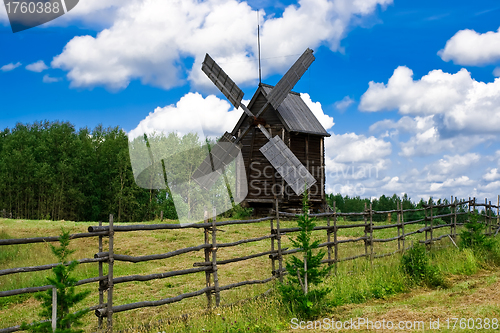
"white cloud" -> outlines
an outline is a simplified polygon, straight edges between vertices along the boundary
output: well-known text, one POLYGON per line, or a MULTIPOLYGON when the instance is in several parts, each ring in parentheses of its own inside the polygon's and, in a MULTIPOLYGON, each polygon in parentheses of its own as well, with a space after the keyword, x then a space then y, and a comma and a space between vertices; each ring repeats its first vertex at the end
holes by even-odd
POLYGON ((477 185, 477 181, 471 178, 467 175, 456 172, 452 172, 446 176, 442 175, 438 181, 433 176, 428 174, 428 167, 423 170, 411 169, 398 176, 386 177, 380 181, 373 182, 372 187, 372 192, 379 197, 382 193, 388 195, 395 193, 401 195, 405 193, 410 193, 414 200, 421 198, 427 199, 431 196, 435 198, 449 198, 451 194, 458 197, 463 197, 472 196, 474 192, 473 188, 477 185))
POLYGON ((483 179, 490 182, 495 181, 500 179, 500 173, 498 172, 498 168, 489 168, 486 174, 484 176, 483 174, 483 179))
POLYGON ((363 135, 358 135, 354 133, 347 133, 345 134, 333 134, 329 137, 325 138, 325 162, 326 184, 327 189, 334 193, 342 193, 351 195, 355 191, 357 195, 363 195, 365 190, 365 184, 371 182, 376 181, 390 165, 390 161, 388 157, 391 153, 391 144, 375 137, 367 137, 363 135))
POLYGON ((335 125, 333 117, 326 115, 323 110, 320 102, 312 102, 311 98, 310 98, 309 94, 305 93, 301 93, 300 95, 303 100, 324 128, 326 131, 335 125))
POLYGON ((468 135, 465 133, 459 133, 449 136, 443 136, 440 132, 439 124, 435 121, 435 117, 431 115, 423 117, 418 116, 414 117, 404 116, 397 121, 386 119, 375 123, 370 126, 370 132, 375 133, 384 133, 382 137, 387 137, 394 138, 401 148, 399 155, 404 157, 421 156, 427 156, 445 152, 454 152, 465 153, 475 146, 486 141, 495 139, 494 134, 476 134, 468 135), (413 134, 406 142, 397 141, 398 134, 413 134))
POLYGON ((387 183, 380 187, 384 190, 387 191, 388 195, 390 193, 402 193, 407 189, 407 185, 401 182, 398 176, 397 176, 390 178, 387 182, 387 183))
POLYGON ((30 71, 37 72, 41 72, 49 68, 47 66, 42 59, 38 61, 37 62, 27 65, 25 68, 30 71))
POLYGON ((338 110, 343 112, 344 111, 351 105, 355 102, 355 101, 348 96, 345 96, 343 99, 334 103, 334 107, 338 110))
POLYGON ((175 132, 181 135, 191 132, 198 133, 200 138, 219 136, 225 132, 231 130, 240 118, 242 111, 236 110, 226 101, 220 99, 213 95, 210 95, 205 98, 198 93, 189 93, 184 96, 174 105, 170 105, 163 107, 158 107, 139 123, 137 127, 128 133, 130 139, 143 135, 144 133, 149 134, 155 132, 162 132, 165 134, 175 132))
MULTIPOLYGON (((401 114, 418 116, 433 115, 436 129, 440 132, 448 135, 460 132, 470 134, 496 133, 500 125, 500 77, 489 83, 479 82, 471 78, 470 73, 464 69, 455 74, 444 73, 440 70, 435 70, 416 81, 412 79, 413 72, 406 67, 397 67, 387 84, 370 82, 368 90, 363 94, 359 107, 362 111, 398 110, 401 114)), ((425 133, 427 137, 435 134, 435 130, 425 133)))
POLYGON ((496 67, 493 72, 493 75, 496 77, 500 77, 500 67, 496 67))
POLYGON ((470 186, 474 184, 474 181, 473 181, 466 176, 461 176, 461 177, 453 179, 448 179, 442 183, 432 183, 430 186, 430 191, 433 192, 443 189, 456 187, 465 186, 470 186))
MULTIPOLYGON (((247 3, 234 0, 174 1, 149 0, 145 1, 127 1, 119 10, 111 27, 100 32, 96 37, 88 36, 75 37, 66 46, 63 52, 54 58, 52 66, 66 70, 72 87, 89 87, 101 85, 111 89, 124 89, 132 80, 139 79, 142 83, 161 87, 166 89, 183 84, 186 77, 195 85, 212 85, 199 68, 207 51, 238 84, 255 83, 257 77, 255 13, 247 3), (182 60, 193 57, 194 63, 192 68, 183 68, 182 60)), ((350 25, 358 22, 360 17, 373 13, 378 5, 389 5, 393 0, 300 0, 298 5, 291 5, 286 8, 282 17, 265 16, 261 11, 263 72, 267 76, 286 70, 297 56, 285 57, 302 53, 306 47, 317 47, 324 43, 333 50, 337 50, 350 25)), ((75 13, 84 12, 84 7, 79 4, 75 9, 75 13)), ((97 6, 97 2, 92 2, 93 6, 97 6)))
POLYGON ((444 61, 452 61, 457 64, 464 65, 482 65, 500 62, 500 27, 497 32, 489 31, 482 34, 475 31, 467 29, 458 31, 453 37, 446 42, 445 48, 439 51, 438 54, 444 61))
POLYGON ((496 182, 491 182, 485 185, 480 186, 480 189, 484 191, 488 191, 491 195, 488 197, 492 198, 491 197, 495 198, 497 196, 500 191, 500 181, 494 181, 496 182))
POLYGON ((367 137, 363 135, 358 135, 354 133, 347 133, 345 134, 333 134, 329 137, 325 138, 325 148, 327 153, 327 157, 338 163, 365 162, 370 163, 374 163, 378 160, 386 157, 391 154, 391 143, 374 137, 373 136, 367 137))
POLYGON ((405 157, 418 156, 426 156, 433 155, 444 152, 456 152, 463 153, 485 141, 494 139, 493 135, 488 136, 480 135, 464 136, 466 135, 458 135, 453 137, 445 138, 441 137, 436 127, 433 127, 425 131, 417 133, 416 135, 412 137, 406 142, 400 142, 401 150, 400 155, 405 157))
MULTIPOLYGON (((99 29, 111 26, 120 14, 124 7, 139 3, 141 0, 84 0, 86 1, 80 0, 76 7, 75 7, 66 14, 44 24, 42 27, 47 26, 67 26, 70 24, 77 22, 80 27, 98 28, 99 29)), ((7 26, 9 22, 6 10, 0 9, 0 22, 7 26)))
POLYGON ((4 24, 2 25, 6 25, 10 22, 9 21, 7 14, 7 11, 2 9, 0 9, 0 23, 4 24))
POLYGON ((396 122, 392 120, 388 119, 376 122, 369 127, 370 132, 382 132, 386 130, 392 129, 409 133, 417 133, 429 130, 431 128, 434 126, 433 116, 426 116, 422 117, 418 116, 413 118, 408 116, 404 116, 396 122))
POLYGON ((413 80, 413 71, 405 66, 400 66, 394 70, 393 76, 389 79, 387 84, 370 81, 368 90, 363 94, 358 108, 363 111, 372 111, 392 110, 397 109, 401 114, 422 115, 426 115, 446 112, 453 105, 463 102, 465 93, 472 87, 472 80, 469 73, 464 69, 455 74, 444 73, 440 70, 431 71, 420 80, 416 81, 413 80))
POLYGON ((44 74, 42 81, 45 83, 51 83, 58 82, 62 80, 62 78, 60 78, 50 77, 47 73, 45 76, 44 74))
POLYGON ((471 169, 472 166, 477 164, 480 160, 481 156, 476 153, 467 153, 463 155, 444 155, 444 157, 424 167, 423 172, 426 176, 426 180, 442 182, 446 180, 447 178, 463 174, 465 172, 471 169))
POLYGON ((20 62, 16 62, 18 63, 10 63, 1 67, 0 68, 1 71, 6 72, 11 71, 22 65, 20 62))
POLYGON ((118 15, 120 15, 120 11, 125 7, 134 5, 140 2, 142 0, 108 0, 104 1, 100 0, 87 0, 83 1, 79 1, 78 5, 67 14, 51 22, 58 25, 65 25, 72 21, 79 21, 91 26, 108 26, 112 25, 118 15))

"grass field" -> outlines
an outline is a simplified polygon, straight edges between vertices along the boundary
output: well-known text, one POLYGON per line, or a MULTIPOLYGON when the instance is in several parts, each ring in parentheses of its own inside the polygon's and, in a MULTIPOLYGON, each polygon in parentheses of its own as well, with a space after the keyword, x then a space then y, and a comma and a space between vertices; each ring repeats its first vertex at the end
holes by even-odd
MULTIPOLYGON (((289 330, 292 314, 280 303, 279 298, 272 292, 266 297, 232 306, 224 306, 262 293, 272 287, 273 283, 262 285, 245 286, 221 293, 221 308, 206 313, 206 299, 204 295, 165 306, 139 309, 115 314, 113 318, 117 330, 131 329, 135 331, 142 326, 144 331, 187 332, 238 332, 238 329, 253 332, 277 332, 289 330), (187 320, 178 320, 179 316, 188 313, 193 315, 187 320)), ((358 305, 374 299, 384 300, 383 304, 394 302, 396 308, 401 305, 397 295, 408 295, 415 292, 399 268, 399 255, 374 260, 373 269, 368 260, 362 258, 352 261, 339 263, 337 276, 331 276, 324 282, 333 288, 328 298, 333 309, 324 315, 346 318, 358 313, 367 313, 374 318, 384 311, 363 307, 373 305, 358 305)), ((115 233, 115 253, 135 256, 168 252, 180 248, 203 244, 203 231, 195 229, 115 233)), ((205 274, 200 273, 144 282, 130 282, 116 285, 114 291, 114 305, 149 300, 157 300, 200 289, 205 286, 205 274)), ((447 292, 464 284, 462 276, 476 274, 481 269, 490 269, 494 273, 485 285, 497 283, 498 270, 469 252, 449 248, 433 251, 432 260, 446 276, 452 287, 447 292)), ((0 238, 17 238, 58 235, 62 227, 72 233, 85 232, 89 226, 97 223, 78 223, 66 221, 36 221, 0 219, 0 238)), ((0 269, 48 264, 55 261, 48 244, 7 245, 0 248, 0 269)), ((204 261, 203 250, 167 259, 140 263, 115 262, 114 277, 136 274, 150 274, 193 267, 194 262, 204 261)), ((30 322, 38 317, 39 303, 30 294, 0 298, 0 328, 18 325, 23 321, 30 322)), ((271 276, 271 263, 267 255, 246 261, 219 266, 219 281, 221 285, 252 279, 263 279, 271 276)), ((269 221, 255 224, 220 227, 225 232, 218 232, 217 242, 230 242, 269 234, 269 221)), ((46 285, 45 278, 52 271, 44 271, 9 275, 0 277, 0 290, 46 285)), ((229 248, 220 248, 217 253, 218 261, 270 250, 271 240, 267 239, 256 243, 249 243, 229 248)), ((98 237, 72 240, 70 247, 76 250, 72 258, 91 258, 98 250, 98 237)), ((339 254, 340 258, 365 253, 363 242, 339 244, 339 254)), ((79 265, 76 272, 78 280, 98 275, 97 263, 79 265)), ((98 304, 97 283, 79 287, 80 290, 91 290, 92 294, 80 305, 86 307, 98 304)), ((397 249, 397 242, 375 243, 374 251, 379 254, 392 252, 397 249)), ((351 229, 340 229, 338 238, 343 239, 364 236, 363 228, 351 229)), ((97 318, 91 312, 84 318, 86 332, 97 331, 97 318)), ((388 238, 398 235, 394 228, 375 231, 374 238, 388 238)), ((424 238, 423 233, 407 236, 407 245, 424 238)), ((315 231, 314 237, 326 242, 326 231, 315 231)), ((282 221, 281 228, 296 227, 296 221, 282 221)), ((435 230, 434 236, 449 233, 449 228, 435 230)), ((282 247, 290 247, 289 235, 284 235, 282 247)), ((405 226, 407 232, 419 229, 421 224, 405 226)), ((449 239, 442 239, 434 246, 450 245, 449 239)), ((491 307, 491 314, 499 317, 498 307, 491 307)), ((316 225, 326 225, 326 220, 318 220, 316 225)), ((441 296, 438 291, 433 291, 434 297, 441 296)), ((487 271, 481 271, 482 276, 489 276, 487 271)), ((106 252, 107 242, 105 237, 104 248, 106 252)))

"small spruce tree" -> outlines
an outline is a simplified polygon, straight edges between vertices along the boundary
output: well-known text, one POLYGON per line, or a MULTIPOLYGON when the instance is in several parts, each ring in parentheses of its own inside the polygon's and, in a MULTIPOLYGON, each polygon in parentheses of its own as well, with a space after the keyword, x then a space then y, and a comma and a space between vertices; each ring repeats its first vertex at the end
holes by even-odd
MULTIPOLYGON (((48 283, 56 287, 57 291, 57 318, 56 333, 80 333, 84 330, 74 328, 82 325, 80 320, 90 309, 84 309, 73 313, 69 312, 72 307, 83 300, 91 291, 75 293, 75 287, 77 279, 71 276, 71 274, 79 263, 76 261, 68 262, 68 257, 75 251, 68 248, 70 241, 70 233, 63 230, 59 238, 60 246, 50 245, 53 254, 57 257, 60 264, 53 268, 54 277, 47 277, 48 283)), ((52 314, 52 288, 44 293, 38 294, 34 297, 42 302, 42 309, 39 315, 44 319, 48 319, 48 321, 44 320, 30 324, 24 323, 21 325, 21 329, 39 333, 52 333, 52 326, 51 322, 52 314)))
POLYGON ((307 318, 311 318, 318 314, 322 307, 324 298, 331 289, 326 287, 320 288, 310 288, 320 284, 329 271, 329 266, 321 267, 321 262, 326 252, 322 250, 313 255, 313 250, 318 248, 319 240, 311 241, 311 235, 315 224, 313 223, 315 219, 309 216, 308 194, 306 190, 303 196, 303 204, 302 213, 298 219, 299 233, 296 239, 291 239, 293 246, 301 249, 303 254, 301 258, 294 256, 291 257, 291 262, 286 262, 286 269, 288 273, 287 281, 279 285, 278 289, 285 303, 290 306, 292 311, 298 313, 307 318))
POLYGON ((465 223, 465 229, 461 231, 459 244, 461 248, 470 248, 474 250, 484 250, 491 251, 494 246, 494 240, 490 238, 485 235, 486 225, 479 221, 479 216, 476 212, 472 212, 474 213, 469 214, 469 221, 465 223))

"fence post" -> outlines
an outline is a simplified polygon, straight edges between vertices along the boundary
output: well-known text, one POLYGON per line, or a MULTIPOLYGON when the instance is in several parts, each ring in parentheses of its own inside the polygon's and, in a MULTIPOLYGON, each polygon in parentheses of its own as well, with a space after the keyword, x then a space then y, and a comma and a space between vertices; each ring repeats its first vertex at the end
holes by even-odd
POLYGON ((424 205, 424 211, 425 229, 425 233, 424 231, 425 237, 425 246, 427 246, 428 236, 428 214, 427 209, 428 209, 427 205, 424 205))
MULTIPOLYGON (((330 221, 330 217, 331 216, 327 215, 327 245, 328 265, 330 268, 329 273, 327 274, 331 274, 331 267, 333 263, 331 261, 332 245, 330 244, 331 242, 331 236, 330 221)), ((328 213, 330 212, 330 208, 328 204, 327 203, 325 211, 328 213)))
POLYGON ((275 201, 276 209, 276 222, 277 226, 276 233, 277 242, 278 250, 278 260, 279 274, 279 278, 280 282, 283 282, 283 259, 281 245, 280 221, 279 214, 279 207, 278 200, 276 197, 275 201))
POLYGON ((403 203, 401 202, 400 206, 401 218, 401 223, 402 235, 402 239, 403 253, 405 250, 405 235, 404 218, 404 214, 403 203))
POLYGON ((488 210, 488 222, 489 228, 488 226, 489 234, 487 235, 491 235, 492 233, 492 218, 491 216, 492 212, 491 201, 489 201, 488 210))
POLYGON ((217 308, 220 304, 220 295, 218 278, 217 265, 217 261, 216 257, 217 253, 216 232, 216 209, 214 205, 213 209, 212 226, 212 265, 214 281, 216 306, 217 308))
POLYGON ((453 228, 455 223, 454 221, 455 214, 454 214, 455 210, 454 208, 456 204, 453 200, 453 195, 451 195, 450 204, 451 204, 450 209, 450 214, 453 213, 454 215, 452 216, 450 218, 450 237, 453 237, 454 231, 453 233, 453 228))
POLYGON ((113 311, 112 306, 113 308, 113 276, 114 256, 113 247, 114 241, 113 218, 113 214, 109 214, 109 244, 108 275, 108 295, 107 306, 107 331, 112 333, 113 328, 113 324, 112 319, 113 311))
MULTIPOLYGON (((205 226, 204 231, 204 241, 205 245, 210 244, 209 239, 209 228, 205 226)), ((212 299, 211 294, 212 294, 210 290, 209 289, 206 293, 207 301, 207 307, 210 309, 212 306, 212 299)), ((211 248, 207 247, 204 250, 204 256, 205 262, 209 262, 210 258, 211 248)), ((211 285, 211 275, 210 271, 205 271, 206 281, 206 287, 210 287, 211 285)), ((205 206, 204 217, 204 222, 208 224, 208 212, 205 206)))
POLYGON ((272 276, 277 276, 276 272, 275 255, 274 250, 275 252, 275 240, 276 236, 274 234, 274 226, 273 219, 270 220, 271 239, 271 255, 269 256, 271 259, 272 272, 272 276))
POLYGON ((368 229, 369 231, 367 219, 366 215, 367 207, 366 203, 365 202, 364 208, 364 212, 363 217, 365 226, 364 231, 364 235, 365 257, 368 258, 368 248, 369 240, 367 239, 368 237, 368 229))
POLYGON ((457 201, 457 197, 455 197, 454 215, 453 232, 453 238, 456 242, 457 230, 456 232, 457 218, 457 214, 458 208, 457 201))
POLYGON ((488 229, 489 225, 488 216, 488 203, 487 198, 485 198, 484 211, 484 219, 485 231, 485 235, 488 235, 489 230, 488 229))
POLYGON ((429 248, 431 248, 433 243, 433 203, 431 200, 430 209, 430 239, 429 248))
POLYGON ((55 332, 57 327, 57 289, 58 288, 54 287, 52 289, 52 331, 55 332))
POLYGON ((373 240, 373 219, 372 221, 373 214, 372 207, 372 203, 370 203, 370 208, 369 212, 370 220, 370 249, 370 263, 373 268, 374 247, 373 240))
POLYGON ((401 237, 400 233, 401 225, 400 208, 400 203, 398 199, 397 204, 397 221, 398 227, 397 225, 398 237, 398 251, 401 251, 401 237))
POLYGON ((162 223, 163 219, 163 211, 161 211, 160 216, 160 220, 162 223))
POLYGON ((333 214, 334 224, 334 230, 333 228, 334 235, 334 251, 335 275, 337 275, 338 257, 338 248, 337 237, 338 239, 337 233, 338 229, 337 228, 337 218, 336 207, 336 203, 334 200, 333 204, 333 208, 334 216, 333 214))
MULTIPOLYGON (((99 280, 99 305, 102 306, 104 302, 104 290, 105 290, 104 286, 104 282, 103 280, 99 280)), ((103 262, 99 260, 98 266, 99 274, 99 278, 103 278, 103 262)), ((101 234, 99 237, 99 249, 98 253, 102 253, 103 251, 103 237, 101 234)), ((98 329, 102 329, 103 318, 100 316, 98 316, 98 329)), ((102 226, 102 221, 99 221, 99 226, 102 226)))

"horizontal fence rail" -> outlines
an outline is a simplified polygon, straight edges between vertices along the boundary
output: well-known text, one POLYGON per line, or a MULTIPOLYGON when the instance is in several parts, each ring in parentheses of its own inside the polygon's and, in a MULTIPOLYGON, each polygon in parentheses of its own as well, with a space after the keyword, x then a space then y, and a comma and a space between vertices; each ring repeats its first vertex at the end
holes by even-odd
MULTIPOLYGON (((104 318, 107 318, 107 328, 110 332, 113 327, 113 314, 140 308, 161 306, 205 294, 208 307, 220 306, 220 292, 243 286, 268 283, 277 279, 282 280, 287 273, 284 267, 284 257, 303 251, 299 248, 282 247, 282 237, 301 231, 296 227, 281 228, 283 218, 294 219, 300 215, 280 211, 276 200, 272 216, 248 220, 216 221, 214 210, 211 221, 207 218, 201 223, 188 225, 170 224, 145 224, 113 225, 113 218, 111 214, 109 225, 90 226, 87 233, 79 233, 71 235, 71 239, 94 237, 99 237, 99 247, 93 258, 85 258, 77 260, 81 264, 99 263, 99 276, 78 281, 77 285, 96 283, 99 293, 99 304, 91 307, 98 318, 98 327, 102 328, 104 318), (123 232, 190 229, 190 228, 203 230, 204 244, 174 250, 165 253, 137 256, 114 253, 114 232, 123 232), (163 299, 118 305, 113 305, 113 287, 117 284, 137 281, 141 282, 184 275, 205 273, 205 288, 163 299), (188 253, 201 251, 205 253, 200 257, 201 261, 193 262, 190 268, 172 270, 154 274, 121 276, 115 277, 112 269, 119 262, 130 262, 135 263, 167 259, 188 253), (241 281, 225 285, 219 285, 218 271, 224 265, 253 259, 260 257, 268 257, 271 265, 270 276, 260 279, 241 281), (269 233, 261 236, 222 243, 217 242, 218 227, 223 226, 261 223, 269 220, 269 233), (249 253, 242 256, 219 260, 217 253, 218 248, 231 248, 246 244, 266 241, 270 239, 270 247, 268 251, 253 251, 248 247, 249 253), (103 238, 108 238, 108 250, 103 250, 103 238), (103 274, 103 264, 108 264, 108 274, 103 274), (107 291, 107 302, 103 299, 107 291)), ((342 213, 327 207, 326 212, 308 215, 312 217, 326 219, 326 225, 318 225, 314 227, 315 235, 326 232, 326 242, 320 243, 318 248, 327 248, 327 258, 323 259, 322 263, 333 267, 336 275, 338 263, 363 258, 371 261, 403 252, 408 248, 407 237, 418 234, 425 234, 425 238, 416 241, 429 246, 444 238, 449 238, 456 247, 457 227, 464 224, 465 216, 479 207, 483 207, 483 211, 479 214, 487 228, 486 235, 496 235, 500 230, 499 212, 500 195, 496 206, 490 202, 478 203, 475 198, 461 201, 453 200, 449 204, 437 205, 425 205, 421 208, 404 210, 398 201, 396 210, 373 211, 371 206, 366 205, 363 212, 342 213), (342 258, 339 253, 339 245, 352 246, 357 243, 364 244, 364 252, 342 258), (397 242, 397 249, 388 253, 376 253, 375 244, 397 242), (397 234, 387 238, 376 238, 374 233, 387 229, 397 229, 397 234), (339 231, 345 232, 358 229, 363 235, 339 239, 339 231), (424 212, 424 217, 411 220, 405 220, 409 213, 424 212), (405 227, 416 223, 425 224, 415 231, 405 230, 405 227), (444 228, 450 228, 446 234, 434 235, 435 231, 444 228), (438 209, 450 208, 450 213, 435 214, 438 209), (384 225, 373 221, 374 216, 382 216, 384 225), (496 216, 492 215, 493 209, 497 209, 496 216), (391 218, 396 216, 396 222, 391 218)), ((49 270, 60 264, 48 264, 37 266, 0 269, 0 276, 49 270)), ((0 246, 16 245, 58 241, 60 237, 43 237, 0 240, 0 246)), ((0 297, 4 297, 50 290, 53 286, 42 286, 0 291, 0 297)), ((20 325, 1 329, 0 333, 14 332, 20 330, 20 325)))

